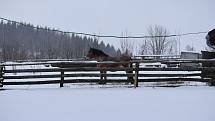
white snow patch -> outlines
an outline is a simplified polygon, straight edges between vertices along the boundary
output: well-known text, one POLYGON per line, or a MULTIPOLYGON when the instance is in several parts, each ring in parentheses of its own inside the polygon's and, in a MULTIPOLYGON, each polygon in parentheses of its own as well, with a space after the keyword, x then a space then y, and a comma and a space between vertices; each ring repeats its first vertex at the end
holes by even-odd
POLYGON ((43 89, 39 88, 7 90, 0 91, 0 104, 1 110, 0 109, 1 121, 214 121, 215 119, 214 115, 215 105, 214 106, 215 98, 215 87, 198 86, 196 87, 182 86, 184 87, 170 88, 160 88, 142 87, 134 89, 135 88, 81 88, 45 88, 43 89))

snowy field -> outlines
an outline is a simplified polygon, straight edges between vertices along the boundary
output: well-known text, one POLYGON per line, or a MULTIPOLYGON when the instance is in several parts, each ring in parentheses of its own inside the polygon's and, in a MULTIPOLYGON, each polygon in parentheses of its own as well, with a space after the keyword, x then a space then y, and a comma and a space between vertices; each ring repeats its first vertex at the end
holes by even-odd
POLYGON ((214 111, 215 109, 215 87, 201 86, 183 86, 175 88, 153 87, 141 87, 134 89, 135 88, 119 87, 107 87, 91 86, 82 88, 82 86, 58 88, 60 87, 49 86, 49 88, 23 88, 17 89, 17 88, 0 91, 0 103, 1 111, 0 109, 1 121, 215 121, 214 111))
MULTIPOLYGON (((0 90, 0 121, 215 121, 214 110, 215 112, 215 87, 209 87, 206 83, 194 82, 187 82, 175 88, 171 87, 157 87, 159 83, 140 83, 140 87, 135 89, 128 85, 116 84, 103 85, 87 84, 65 84, 63 88, 59 88, 59 84, 53 85, 35 85, 13 86, 4 86, 2 90, 0 90)), ((28 68, 33 69, 50 68, 43 65, 32 66, 20 66, 6 67, 6 69, 26 69, 28 68)), ((6 74, 16 76, 20 75, 49 74, 56 74, 59 72, 48 72, 44 73, 16 73, 6 74)), ((156 72, 159 73, 197 73, 195 72, 156 72)), ((6 81, 23 81, 14 79, 15 80, 3 80, 6 81)), ((112 74, 116 72, 108 72, 112 74)), ((151 72, 143 72, 146 73, 153 73, 151 72)), ((121 73, 120 71, 115 73, 121 73)))

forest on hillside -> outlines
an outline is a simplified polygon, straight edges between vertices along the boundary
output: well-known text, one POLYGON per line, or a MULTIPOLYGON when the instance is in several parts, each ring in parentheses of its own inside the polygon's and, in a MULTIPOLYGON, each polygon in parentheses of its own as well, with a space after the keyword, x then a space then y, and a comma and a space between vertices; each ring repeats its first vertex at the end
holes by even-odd
POLYGON ((1 21, 0 26, 0 60, 3 61, 21 60, 40 59, 75 59, 84 57, 88 51, 90 47, 92 47, 103 50, 105 52, 110 55, 114 56, 121 53, 119 49, 117 50, 111 45, 108 44, 106 46, 103 41, 98 41, 98 39, 90 37, 76 35, 72 34, 68 34, 56 31, 51 30, 50 28, 37 26, 38 27, 33 27, 33 25, 25 23, 19 24, 11 22, 7 22, 1 21))

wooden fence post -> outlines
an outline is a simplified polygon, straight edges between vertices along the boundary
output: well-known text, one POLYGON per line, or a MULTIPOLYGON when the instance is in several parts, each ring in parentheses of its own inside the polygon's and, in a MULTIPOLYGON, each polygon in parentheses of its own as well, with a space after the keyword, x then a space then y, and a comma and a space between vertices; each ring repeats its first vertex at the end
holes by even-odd
POLYGON ((134 82, 134 86, 135 88, 138 87, 138 81, 139 67, 139 63, 137 61, 135 64, 135 71, 134 82))
POLYGON ((215 78, 212 78, 209 83, 209 86, 215 86, 215 78))
POLYGON ((64 79, 64 72, 61 68, 61 78, 60 83, 60 87, 63 87, 64 79))
POLYGON ((0 66, 0 87, 3 87, 3 83, 2 85, 3 79, 3 66, 0 66))
POLYGON ((207 68, 203 68, 201 73, 201 77, 204 78, 210 78, 209 82, 208 80, 208 85, 211 86, 215 86, 215 69, 213 67, 209 67, 207 68))
POLYGON ((107 77, 106 73, 107 75, 107 71, 105 70, 102 69, 104 68, 99 68, 101 69, 100 72, 100 82, 99 80, 98 84, 106 84, 107 77))

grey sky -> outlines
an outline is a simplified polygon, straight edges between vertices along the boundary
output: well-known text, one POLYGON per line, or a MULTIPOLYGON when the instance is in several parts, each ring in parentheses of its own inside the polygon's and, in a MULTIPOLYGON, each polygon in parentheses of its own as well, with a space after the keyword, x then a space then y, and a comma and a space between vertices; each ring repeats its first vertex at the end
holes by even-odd
MULTIPOLYGON (((120 35, 122 31, 127 31, 129 35, 137 36, 142 35, 147 35, 146 30, 148 26, 153 25, 161 25, 165 27, 173 34, 178 33, 182 33, 203 31, 207 31, 215 28, 215 13, 214 15, 215 7, 214 9, 215 1, 213 0, 145 0, 33 0, 0 0, 1 4, 0 11, 0 16, 13 20, 18 21, 29 22, 33 24, 51 27, 63 30, 64 31, 71 31, 91 33, 101 34, 103 35, 107 34, 120 35)), ((182 49, 188 44, 193 45, 198 50, 204 49, 205 45, 205 35, 203 34, 201 35, 187 36, 181 38, 181 43, 182 49)), ((117 46, 119 42, 117 39, 103 39, 107 42, 113 43, 117 46)))

